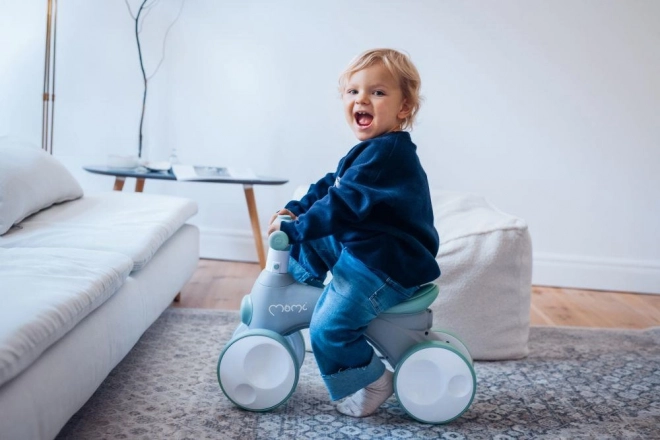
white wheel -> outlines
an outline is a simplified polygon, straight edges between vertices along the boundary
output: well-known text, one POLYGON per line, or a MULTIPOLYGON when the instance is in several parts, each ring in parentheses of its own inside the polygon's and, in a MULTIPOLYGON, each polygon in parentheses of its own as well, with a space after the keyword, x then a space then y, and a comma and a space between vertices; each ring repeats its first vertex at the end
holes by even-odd
POLYGON ((419 344, 410 349, 396 368, 394 379, 394 388, 399 402, 409 415, 422 422, 435 424, 446 423, 458 417, 469 408, 476 391, 476 377, 471 364, 460 352, 446 343, 432 341, 419 344))
POLYGON ((236 405, 244 409, 254 411, 268 411, 284 403, 294 391, 298 381, 299 371, 296 355, 284 337, 270 330, 259 329, 244 331, 229 342, 220 355, 217 370, 218 380, 224 394, 236 405))

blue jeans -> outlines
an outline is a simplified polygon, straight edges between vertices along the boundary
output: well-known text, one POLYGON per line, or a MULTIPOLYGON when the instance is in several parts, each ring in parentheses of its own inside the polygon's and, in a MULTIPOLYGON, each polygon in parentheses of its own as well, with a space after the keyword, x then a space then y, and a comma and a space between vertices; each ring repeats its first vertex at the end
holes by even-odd
POLYGON ((325 286, 313 313, 310 325, 312 348, 323 379, 332 400, 337 400, 352 394, 377 380, 384 372, 385 366, 366 339, 364 334, 370 322, 387 309, 409 298, 418 287, 404 288, 394 281, 371 270, 332 237, 301 243, 292 255, 296 255, 297 261, 292 258, 289 265, 289 271, 300 282, 318 286, 323 274, 330 270, 333 277, 329 284, 325 286))

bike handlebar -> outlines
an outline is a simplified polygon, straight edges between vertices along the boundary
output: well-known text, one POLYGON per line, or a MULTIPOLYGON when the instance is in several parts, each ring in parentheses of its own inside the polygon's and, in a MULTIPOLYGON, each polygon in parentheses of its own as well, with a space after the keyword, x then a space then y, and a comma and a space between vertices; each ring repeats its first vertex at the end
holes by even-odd
POLYGON ((289 245, 289 239, 286 233, 282 231, 275 231, 270 235, 268 239, 270 248, 275 249, 273 250, 283 251, 287 249, 289 245))

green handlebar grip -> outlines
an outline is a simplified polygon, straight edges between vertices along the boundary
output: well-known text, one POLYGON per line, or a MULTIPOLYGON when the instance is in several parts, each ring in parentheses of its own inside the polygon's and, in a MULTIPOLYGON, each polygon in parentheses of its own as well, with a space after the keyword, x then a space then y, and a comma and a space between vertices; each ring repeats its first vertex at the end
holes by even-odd
POLYGON ((274 231, 269 237, 269 245, 272 249, 280 251, 286 250, 289 245, 289 239, 287 235, 282 231, 274 231))

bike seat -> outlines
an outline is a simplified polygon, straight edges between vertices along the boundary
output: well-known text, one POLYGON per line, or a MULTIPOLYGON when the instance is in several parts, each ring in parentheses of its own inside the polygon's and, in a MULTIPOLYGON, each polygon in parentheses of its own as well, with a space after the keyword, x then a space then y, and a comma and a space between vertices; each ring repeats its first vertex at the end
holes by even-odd
POLYGON ((415 313, 426 309, 431 305, 438 295, 439 289, 437 285, 433 283, 429 283, 422 286, 407 300, 388 309, 382 313, 391 314, 415 313))

